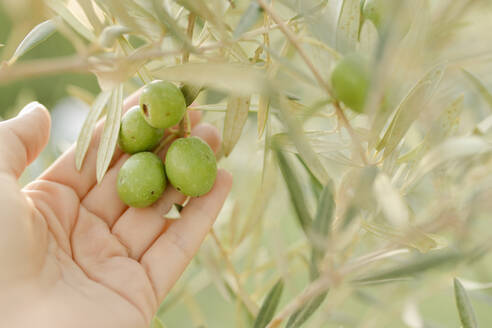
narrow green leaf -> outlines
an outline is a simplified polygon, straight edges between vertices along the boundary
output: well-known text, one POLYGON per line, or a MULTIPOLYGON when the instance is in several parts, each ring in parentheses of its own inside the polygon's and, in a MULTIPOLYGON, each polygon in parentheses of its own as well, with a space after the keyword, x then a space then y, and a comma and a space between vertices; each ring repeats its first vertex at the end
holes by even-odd
POLYGON ((289 103, 284 97, 280 97, 278 107, 281 121, 286 126, 289 137, 294 144, 302 159, 312 173, 322 184, 326 184, 330 178, 318 155, 315 153, 305 135, 301 124, 298 119, 294 116, 289 103))
POLYGON ((156 316, 154 316, 153 320, 152 320, 150 328, 166 328, 166 327, 162 321, 156 316))
POLYGON ((274 315, 280 300, 283 290, 284 284, 282 280, 279 280, 272 288, 266 297, 260 309, 257 317, 254 324, 253 328, 262 328, 266 327, 269 322, 270 322, 274 315))
POLYGON ((478 326, 476 321, 475 314, 468 296, 465 289, 459 280, 455 278, 454 281, 454 287, 456 303, 461 323, 463 328, 477 328, 478 326))
POLYGON ((182 29, 174 19, 167 11, 164 7, 162 1, 156 0, 152 0, 153 7, 159 21, 164 25, 175 39, 176 40, 184 45, 187 50, 190 51, 195 52, 195 49, 188 37, 182 29))
POLYGON ((71 27, 79 34, 89 41, 94 42, 96 38, 93 32, 79 21, 79 20, 68 8, 64 1, 60 0, 45 0, 45 3, 57 14, 71 27))
POLYGON ((111 96, 108 106, 108 111, 97 155, 96 174, 98 183, 101 182, 109 166, 114 153, 118 138, 118 134, 120 126, 123 98, 123 86, 121 83, 120 86, 113 90, 111 96))
POLYGON ((264 95, 260 95, 258 105, 257 122, 258 138, 261 138, 264 132, 266 124, 268 119, 268 115, 270 106, 270 101, 268 96, 264 95))
POLYGON ((417 118, 421 112, 425 109, 425 106, 434 94, 438 87, 446 68, 446 64, 439 64, 426 73, 422 79, 418 81, 414 87, 409 92, 399 105, 395 114, 389 126, 382 139, 379 143, 376 148, 379 151, 384 148, 384 153, 386 157, 396 148, 412 124, 417 118))
POLYGON ((132 30, 127 27, 119 25, 110 25, 112 26, 107 26, 102 32, 99 38, 99 42, 103 47, 107 48, 111 48, 119 37, 130 32, 132 30))
POLYGON ((456 251, 435 251, 434 253, 423 255, 419 255, 405 263, 367 276, 353 281, 353 282, 358 283, 372 282, 382 280, 398 278, 406 276, 410 276, 448 264, 453 264, 461 260, 465 257, 464 253, 456 251))
POLYGON ((289 317, 289 319, 286 325, 286 328, 300 328, 315 312, 321 305, 327 296, 328 292, 324 292, 309 301, 289 317))
POLYGON ((223 149, 225 156, 229 155, 238 141, 241 135, 244 126, 247 120, 250 104, 250 97, 243 97, 229 96, 228 102, 227 109, 224 122, 223 137, 223 149))
POLYGON ((93 103, 91 109, 86 118, 77 139, 75 159, 76 165, 77 170, 80 170, 83 164, 88 148, 90 144, 95 126, 102 113, 104 108, 108 101, 112 93, 108 91, 102 91, 98 96, 93 103))
POLYGON ((324 188, 322 184, 311 171, 302 158, 299 154, 296 154, 296 156, 300 162, 304 167, 308 173, 310 177, 311 187, 312 191, 318 200, 324 188))
POLYGON ((304 194, 302 189, 302 185, 298 177, 295 173, 295 171, 286 155, 274 143, 274 147, 280 169, 284 178, 284 180, 287 185, 290 197, 292 202, 300 224, 304 231, 307 233, 310 230, 308 230, 312 223, 312 219, 310 214, 306 205, 304 194))
POLYGON ((56 23, 52 20, 48 20, 39 24, 33 28, 21 42, 15 51, 11 59, 9 60, 9 64, 13 64, 20 57, 36 46, 44 41, 52 35, 56 30, 56 23))
POLYGON ((185 98, 186 104, 186 106, 190 106, 195 100, 203 89, 201 86, 199 86, 188 84, 183 84, 180 88, 185 98))
POLYGON ((462 69, 463 72, 467 78, 474 86, 489 106, 489 107, 492 111, 492 95, 490 91, 486 88, 482 81, 475 76, 475 75, 464 69, 462 69))
POLYGON ((316 213, 312 228, 312 241, 313 243, 311 255, 311 270, 310 275, 312 280, 316 279, 319 275, 318 265, 325 253, 325 242, 330 233, 335 211, 335 192, 332 180, 329 183, 325 185, 319 199, 316 213))
POLYGON ((343 0, 338 18, 337 24, 336 37, 336 42, 337 50, 344 54, 352 52, 356 49, 358 39, 360 22, 361 18, 360 9, 360 0, 343 0))
POLYGON ((234 31, 233 35, 234 39, 238 39, 241 35, 249 30, 253 26, 257 23, 259 19, 262 15, 262 9, 257 2, 253 0, 247 9, 241 17, 239 22, 234 31))

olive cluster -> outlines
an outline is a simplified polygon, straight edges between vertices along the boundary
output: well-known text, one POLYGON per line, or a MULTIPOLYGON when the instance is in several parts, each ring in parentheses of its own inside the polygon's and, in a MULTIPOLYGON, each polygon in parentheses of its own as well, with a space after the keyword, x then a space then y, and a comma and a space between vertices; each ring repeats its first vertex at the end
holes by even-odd
POLYGON ((211 189, 215 181, 217 170, 215 155, 207 143, 197 137, 179 138, 172 142, 166 154, 165 162, 158 156, 152 152, 160 143, 167 129, 179 123, 184 117, 186 110, 186 100, 181 90, 172 83, 158 80, 150 83, 145 86, 140 97, 140 104, 130 109, 122 118, 119 134, 119 146, 125 152, 132 155, 123 165, 118 173, 117 184, 117 191, 120 198, 124 203, 132 207, 146 207, 152 204, 162 195, 168 181, 179 191, 185 195, 194 197, 203 195, 211 189))

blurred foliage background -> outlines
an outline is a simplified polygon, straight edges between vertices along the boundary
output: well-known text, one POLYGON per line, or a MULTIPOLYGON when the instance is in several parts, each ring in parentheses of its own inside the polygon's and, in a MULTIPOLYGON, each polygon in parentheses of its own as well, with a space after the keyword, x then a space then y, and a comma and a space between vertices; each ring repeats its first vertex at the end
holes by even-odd
MULTIPOLYGON (((492 43, 488 42, 492 23, 492 5, 487 1, 469 0, 415 1, 420 11, 414 12, 410 31, 402 41, 392 38, 391 33, 379 35, 370 23, 361 24, 357 50, 371 58, 380 75, 373 73, 373 82, 384 90, 385 106, 375 100, 373 111, 360 115, 339 104, 361 141, 370 163, 364 163, 355 153, 349 133, 341 128, 332 99, 319 87, 297 52, 277 26, 240 42, 232 35, 243 20, 254 18, 243 33, 273 24, 253 1, 196 1, 212 8, 225 25, 223 35, 211 28, 209 46, 221 45, 207 56, 191 56, 191 62, 237 62, 238 53, 244 52, 250 66, 263 71, 266 63, 280 66, 275 78, 283 98, 271 106, 265 134, 258 138, 258 94, 253 96, 242 135, 234 151, 219 163, 234 175, 233 190, 211 235, 180 281, 162 305, 157 315, 167 327, 251 327, 268 291, 281 279, 285 284, 277 310, 285 309, 320 274, 331 289, 319 308, 302 327, 399 327, 422 328, 460 327, 452 278, 459 277, 468 293, 480 327, 492 326, 492 258, 489 253, 492 227, 490 202, 492 181, 490 156, 492 96, 492 43), (314 278, 312 269, 313 245, 299 224, 302 213, 296 200, 305 206, 304 215, 315 218, 323 201, 321 190, 296 142, 306 140, 328 173, 336 206, 331 237, 322 241, 323 254, 314 278), (370 140, 371 130, 376 132, 379 143, 399 105, 416 83, 437 89, 429 103, 418 102, 427 96, 425 87, 406 111, 423 113, 410 118, 411 126, 397 141, 398 149, 388 156, 370 140), (430 131, 434 135, 441 130, 447 132, 430 148, 418 149, 430 131), (478 137, 488 147, 474 153, 468 139, 450 139, 454 137, 478 137), (403 228, 397 225, 403 211, 408 225, 403 228), (428 71, 440 76, 437 83, 432 76, 421 80, 428 71), (289 104, 288 116, 283 111, 281 100, 289 104), (415 186, 407 183, 411 178, 421 179, 415 186), (450 163, 439 160, 449 155, 450 163), (289 127, 288 117, 296 118, 289 127), (347 226, 340 223, 349 216, 347 226)), ((38 100, 53 111, 53 131, 49 147, 22 178, 23 184, 33 179, 76 139, 91 102, 101 89, 96 77, 88 72, 51 74, 0 83, 0 117, 10 118, 29 101, 38 100)), ((285 21, 294 17, 304 18, 288 26, 299 39, 320 75, 327 80, 338 59, 346 53, 344 44, 334 37, 346 28, 338 23, 343 7, 353 5, 356 1, 277 0, 273 11, 285 21)), ((56 14, 39 0, 1 0, 0 8, 0 60, 8 60, 19 43, 33 27, 56 14)), ((44 58, 84 56, 88 42, 83 42, 62 22, 65 27, 21 57, 16 65, 44 58)), ((223 130, 228 97, 225 90, 211 85, 198 99, 206 120, 223 130)), ((179 60, 173 57, 146 61, 147 68, 158 77, 165 74, 158 68, 179 66, 179 60)), ((163 1, 184 32, 188 12, 172 1, 163 1)), ((164 36, 159 49, 183 51, 178 40, 164 36)), ((127 39, 136 48, 146 45, 141 33, 134 31, 127 39)), ((124 84, 127 95, 143 82, 131 75, 124 84)), ((195 35, 204 30, 208 15, 198 15, 195 35)), ((74 1, 51 1, 65 4, 77 15, 84 16, 74 1)), ((124 23, 114 7, 115 17, 106 18, 105 24, 124 23)), ((246 87, 249 79, 237 74, 234 80, 246 80, 239 88, 246 87)), ((122 4, 149 2, 125 0, 122 4)), ((100 52, 112 53, 116 46, 100 52)), ((381 90, 372 90, 372 94, 381 95, 381 90)), ((196 79, 202 78, 197 67, 196 79)), ((115 3, 97 0, 93 3, 115 3)))

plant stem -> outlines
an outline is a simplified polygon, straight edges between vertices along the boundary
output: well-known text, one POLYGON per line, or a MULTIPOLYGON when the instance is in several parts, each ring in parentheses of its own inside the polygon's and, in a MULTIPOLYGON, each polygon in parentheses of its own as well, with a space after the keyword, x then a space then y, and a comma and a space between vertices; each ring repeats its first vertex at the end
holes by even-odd
MULTIPOLYGON (((278 24, 279 28, 290 42, 296 49, 298 53, 310 70, 320 86, 324 89, 331 98, 336 99, 329 85, 321 76, 307 54, 302 47, 301 43, 297 37, 289 28, 285 23, 271 8, 264 0, 257 0, 259 4, 263 9, 272 18, 274 22, 278 24)), ((367 165, 367 158, 359 139, 356 136, 354 131, 339 105, 335 107, 337 112, 337 116, 341 119, 342 123, 348 131, 352 138, 352 140, 359 152, 362 160, 367 165)))

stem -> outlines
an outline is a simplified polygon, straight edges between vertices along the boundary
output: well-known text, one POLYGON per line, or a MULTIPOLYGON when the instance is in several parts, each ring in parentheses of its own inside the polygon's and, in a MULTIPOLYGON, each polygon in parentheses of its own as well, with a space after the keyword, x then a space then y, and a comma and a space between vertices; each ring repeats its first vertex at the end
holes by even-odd
POLYGON ((243 302, 248 310, 255 318, 258 313, 258 308, 256 304, 250 299, 248 294, 244 290, 240 282, 240 278, 233 265, 229 258, 228 254, 222 245, 213 228, 210 233, 216 244, 229 270, 233 276, 237 285, 238 293, 243 302))
MULTIPOLYGON (((281 18, 268 6, 264 0, 257 0, 259 4, 268 15, 272 18, 274 22, 278 24, 279 28, 290 42, 295 48, 321 87, 324 88, 327 93, 331 98, 336 99, 328 83, 323 79, 302 47, 301 43, 297 37, 289 28, 281 18)), ((367 164, 367 159, 360 141, 355 134, 352 127, 339 106, 335 106, 338 116, 348 131, 352 138, 352 142, 354 143, 360 154, 360 156, 364 163, 367 164)))
POLYGON ((178 134, 176 133, 172 133, 167 136, 167 137, 162 140, 158 146, 153 152, 156 154, 160 153, 161 150, 165 148, 166 145, 170 143, 173 139, 177 137, 178 134))

